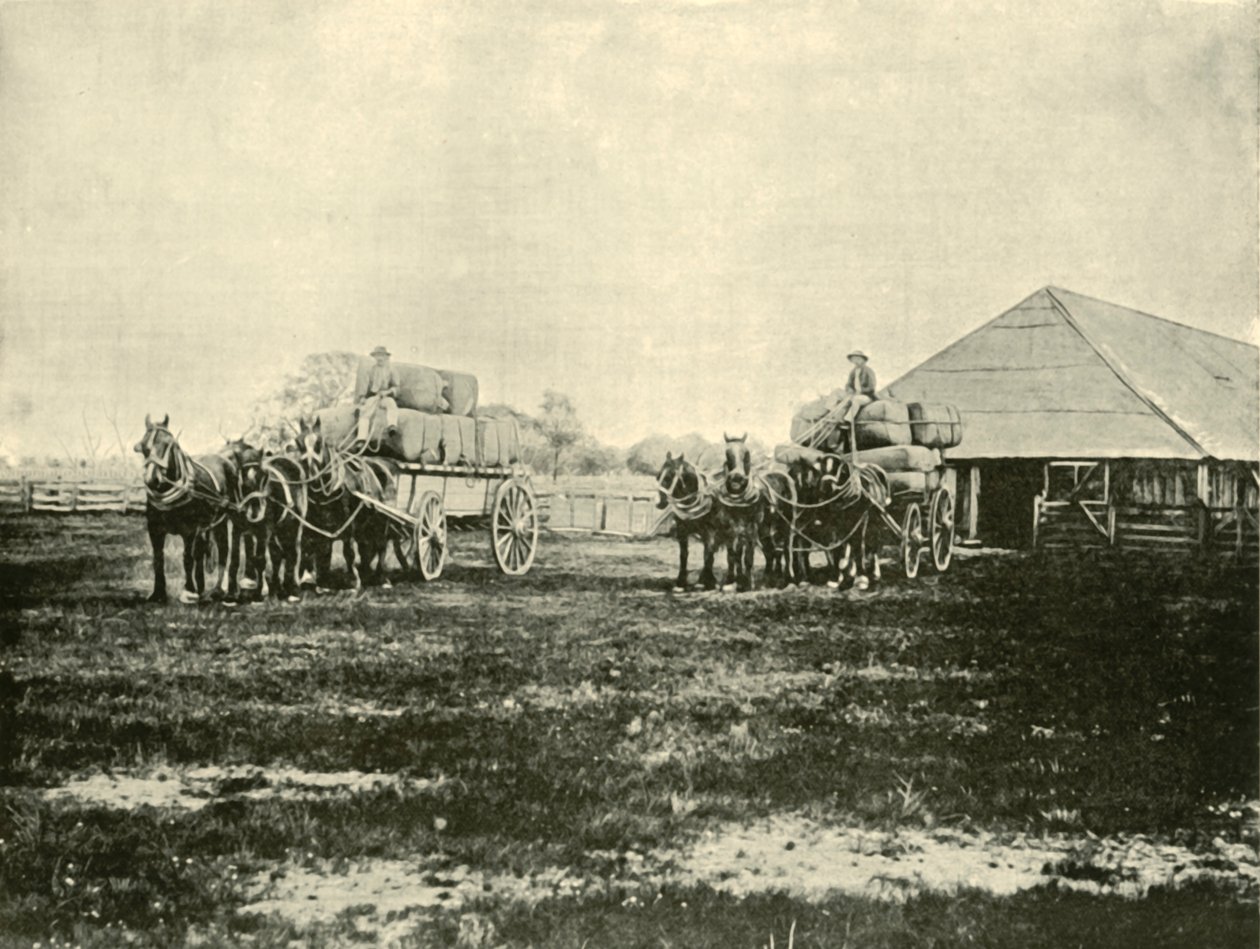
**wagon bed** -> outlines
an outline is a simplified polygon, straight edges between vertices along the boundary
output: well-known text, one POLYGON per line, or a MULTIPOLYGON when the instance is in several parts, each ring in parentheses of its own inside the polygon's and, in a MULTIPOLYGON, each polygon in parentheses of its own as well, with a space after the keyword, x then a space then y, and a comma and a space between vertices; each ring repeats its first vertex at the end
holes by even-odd
POLYGON ((518 577, 530 571, 538 549, 540 526, 537 500, 529 477, 521 467, 481 466, 469 464, 430 464, 411 462, 392 462, 397 470, 397 493, 392 503, 383 503, 360 494, 358 498, 391 518, 404 530, 397 536, 395 551, 402 562, 415 565, 425 580, 437 580, 445 565, 448 552, 448 520, 452 520, 472 526, 488 520, 492 556, 501 573, 518 577))

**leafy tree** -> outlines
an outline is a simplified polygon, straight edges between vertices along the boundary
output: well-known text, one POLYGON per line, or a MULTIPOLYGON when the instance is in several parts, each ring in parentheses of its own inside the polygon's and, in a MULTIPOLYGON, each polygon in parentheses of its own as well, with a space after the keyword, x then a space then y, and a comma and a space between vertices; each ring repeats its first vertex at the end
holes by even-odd
POLYGON ((574 474, 587 476, 608 474, 624 470, 626 466, 626 457, 624 451, 604 444, 590 435, 582 437, 574 448, 569 466, 574 474))
POLYGON ((262 398, 253 406, 246 435, 254 444, 278 449, 292 436, 292 424, 299 418, 309 418, 321 409, 352 401, 358 363, 361 356, 344 351, 306 355, 296 372, 289 374, 275 390, 262 398))
POLYGON ((569 396, 548 388, 544 393, 540 416, 538 420, 538 430, 551 453, 551 472, 553 481, 557 479, 562 453, 577 443, 583 434, 583 427, 569 396))

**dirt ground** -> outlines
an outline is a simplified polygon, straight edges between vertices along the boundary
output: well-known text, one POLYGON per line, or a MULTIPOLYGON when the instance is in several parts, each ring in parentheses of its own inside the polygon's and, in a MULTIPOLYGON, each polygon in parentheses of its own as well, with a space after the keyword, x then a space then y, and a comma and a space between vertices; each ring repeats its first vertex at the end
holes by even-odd
POLYGON ((770 946, 1247 946, 1258 942, 1257 581, 1253 574, 1155 562, 1080 562, 1021 554, 962 555, 948 574, 905 581, 892 570, 867 594, 812 587, 738 594, 672 594, 674 544, 548 535, 533 572, 513 581, 493 572, 484 534, 455 534, 452 564, 440 582, 306 598, 299 604, 150 606, 142 520, 111 516, 0 520, 0 945, 770 946))

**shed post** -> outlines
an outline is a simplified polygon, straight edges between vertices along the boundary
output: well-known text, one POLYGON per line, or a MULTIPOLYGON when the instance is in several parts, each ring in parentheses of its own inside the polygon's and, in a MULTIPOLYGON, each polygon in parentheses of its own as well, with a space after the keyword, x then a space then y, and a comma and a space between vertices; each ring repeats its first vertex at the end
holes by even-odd
POLYGON ((973 463, 968 469, 967 522, 968 540, 975 541, 978 537, 978 511, 980 491, 980 469, 978 465, 973 463))

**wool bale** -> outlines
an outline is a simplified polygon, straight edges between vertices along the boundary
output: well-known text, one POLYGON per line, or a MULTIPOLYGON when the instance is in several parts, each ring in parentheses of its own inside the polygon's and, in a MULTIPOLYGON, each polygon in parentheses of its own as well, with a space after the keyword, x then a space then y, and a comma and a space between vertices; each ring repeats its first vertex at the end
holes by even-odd
POLYGON ((399 409, 397 431, 386 436, 381 446, 382 453, 405 461, 431 464, 441 461, 442 416, 408 409, 399 409))
POLYGON ((785 465, 790 465, 796 461, 802 460, 818 465, 824 457, 825 453, 816 449, 796 444, 777 445, 774 451, 774 458, 776 462, 785 465))
POLYGON ((914 444, 937 449, 946 449, 958 446, 961 442, 963 433, 960 415, 956 406, 942 403, 923 403, 914 402, 906 404, 911 424, 911 435, 914 444))
POLYGON ((790 438, 796 444, 824 450, 833 450, 838 446, 840 437, 837 421, 829 418, 838 401, 833 398, 821 398, 805 404, 795 413, 790 426, 790 438))
POLYGON ((503 465, 500 436, 502 429, 500 420, 492 418, 476 418, 477 442, 477 464, 484 466, 498 466, 503 465))
MULTIPOLYGON (((449 408, 449 404, 443 395, 445 381, 438 370, 415 364, 395 362, 393 366, 399 381, 399 391, 394 399, 399 407, 425 412, 446 412, 449 408)), ((374 362, 370 357, 361 358, 357 368, 355 390, 356 401, 367 395, 369 374, 374 362)))
POLYGON ((479 392, 478 381, 475 375, 469 373, 446 370, 438 370, 443 380, 442 396, 448 404, 448 410, 452 415, 469 416, 475 415, 479 392))
POLYGON ((941 457, 938 450, 917 445, 909 445, 869 449, 857 452, 855 460, 861 463, 875 464, 887 472, 916 471, 925 472, 933 470, 941 464, 941 457))
POLYGON ((443 415, 441 419, 442 433, 441 439, 443 464, 476 463, 477 453, 477 440, 476 419, 465 416, 443 415))
MULTIPOLYGON (((316 415, 322 436, 329 447, 334 450, 348 448, 355 438, 358 412, 354 406, 339 405, 319 410, 316 415)), ((384 430, 385 424, 384 410, 378 412, 372 423, 370 431, 378 433, 384 430)))
POLYGON ((906 493, 916 493, 921 494, 926 490, 928 474, 921 471, 900 471, 898 472, 889 472, 887 476, 890 490, 894 495, 906 493))
POLYGON ((907 404, 891 400, 877 400, 862 407, 857 414, 855 421, 857 449, 862 450, 911 444, 911 436, 907 404))

